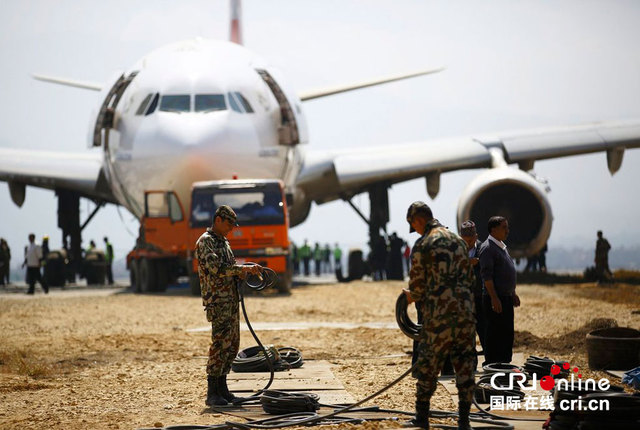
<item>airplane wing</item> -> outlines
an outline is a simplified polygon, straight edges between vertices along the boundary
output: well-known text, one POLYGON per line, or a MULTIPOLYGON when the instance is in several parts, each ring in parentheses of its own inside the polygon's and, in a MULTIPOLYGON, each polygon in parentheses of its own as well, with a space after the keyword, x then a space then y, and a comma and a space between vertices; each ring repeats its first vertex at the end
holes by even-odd
POLYGON ((354 90, 382 84, 406 79, 414 77, 436 73, 444 70, 444 66, 438 68, 421 70, 413 72, 387 76, 348 84, 331 86, 327 87, 303 91, 297 94, 301 101, 305 101, 354 90))
POLYGON ((523 170, 531 170, 536 160, 555 158, 603 151, 607 151, 608 168, 612 174, 620 168, 624 149, 640 147, 640 120, 590 123, 582 125, 498 133, 492 135, 472 136, 357 149, 317 152, 309 151, 296 185, 304 191, 306 198, 322 203, 341 198, 349 198, 375 184, 385 183, 389 185, 420 177, 427 177, 449 171, 493 166, 491 148, 498 148, 507 163, 518 163, 523 170))
POLYGON ((26 185, 36 186, 41 188, 70 190, 79 192, 83 196, 115 203, 116 201, 106 183, 102 169, 102 152, 78 153, 71 153, 0 148, 0 180, 8 182, 12 199, 20 207, 24 201, 26 185))
POLYGON ((37 80, 52 83, 68 86, 96 91, 101 91, 103 86, 102 84, 94 82, 82 81, 71 79, 46 75, 38 74, 32 74, 32 77, 37 80))

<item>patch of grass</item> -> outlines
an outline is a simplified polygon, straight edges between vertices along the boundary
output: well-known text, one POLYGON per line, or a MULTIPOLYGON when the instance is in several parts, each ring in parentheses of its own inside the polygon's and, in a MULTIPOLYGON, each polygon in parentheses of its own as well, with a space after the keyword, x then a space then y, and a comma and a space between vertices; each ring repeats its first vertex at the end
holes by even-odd
POLYGON ((634 306, 640 306, 640 288, 638 285, 634 285, 619 283, 608 284, 590 285, 586 284, 572 287, 572 293, 579 297, 581 297, 617 304, 626 304, 634 306))
POLYGON ((628 270, 622 269, 618 269, 613 272, 614 278, 617 282, 623 282, 635 284, 640 284, 640 271, 628 270))
POLYGON ((32 352, 18 349, 12 350, 2 349, 0 352, 0 369, 7 373, 11 373, 19 375, 25 375, 34 378, 43 378, 51 376, 53 372, 52 367, 46 362, 40 359, 34 354, 32 352))

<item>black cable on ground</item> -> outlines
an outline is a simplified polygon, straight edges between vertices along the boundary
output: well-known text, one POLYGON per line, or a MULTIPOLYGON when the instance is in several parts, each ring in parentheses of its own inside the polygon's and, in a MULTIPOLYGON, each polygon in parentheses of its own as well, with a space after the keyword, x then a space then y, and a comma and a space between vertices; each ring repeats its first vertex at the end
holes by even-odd
POLYGON ((277 349, 280 355, 281 359, 288 363, 290 368, 298 368, 302 366, 304 362, 303 360, 301 351, 299 349, 292 347, 282 347, 277 349))
POLYGON ((232 370, 239 373, 246 372, 265 372, 270 370, 267 361, 270 361, 275 371, 281 371, 301 367, 303 363, 301 352, 297 348, 291 347, 286 347, 276 348, 272 346, 267 347, 267 357, 259 346, 254 346, 240 350, 232 364, 232 370))
POLYGON ((552 366, 557 366, 558 373, 557 378, 567 378, 570 373, 569 369, 564 369, 565 362, 561 361, 554 361, 553 359, 546 357, 529 356, 525 362, 524 369, 527 373, 533 376, 534 374, 539 379, 545 376, 552 374, 552 366))
POLYGON ((260 399, 264 411, 270 414, 279 415, 295 412, 314 412, 320 408, 318 401, 320 396, 312 393, 295 393, 273 390, 265 390, 260 399))
POLYGON ((557 390, 554 395, 554 409, 551 413, 545 428, 553 430, 590 430, 605 429, 610 430, 635 429, 640 428, 640 393, 633 394, 625 393, 621 387, 612 386, 607 390, 571 389, 567 390, 557 390))

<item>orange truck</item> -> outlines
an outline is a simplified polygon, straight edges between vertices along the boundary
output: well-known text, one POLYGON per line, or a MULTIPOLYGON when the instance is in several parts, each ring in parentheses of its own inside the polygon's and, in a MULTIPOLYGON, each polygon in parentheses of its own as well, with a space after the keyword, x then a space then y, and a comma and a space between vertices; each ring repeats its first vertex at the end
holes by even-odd
POLYGON ((178 196, 174 191, 156 190, 145 192, 145 213, 141 221, 140 235, 135 248, 127 255, 127 266, 130 272, 131 284, 137 292, 165 291, 168 285, 175 283, 181 277, 188 277, 191 290, 194 295, 200 295, 197 267, 198 263, 194 256, 194 247, 198 238, 212 223, 213 216, 217 207, 224 204, 231 206, 237 214, 239 225, 227 237, 238 263, 254 262, 272 269, 278 274, 277 290, 284 293, 290 292, 292 280, 292 266, 289 258, 288 213, 283 184, 280 180, 224 180, 193 183, 190 210, 186 213, 178 196))

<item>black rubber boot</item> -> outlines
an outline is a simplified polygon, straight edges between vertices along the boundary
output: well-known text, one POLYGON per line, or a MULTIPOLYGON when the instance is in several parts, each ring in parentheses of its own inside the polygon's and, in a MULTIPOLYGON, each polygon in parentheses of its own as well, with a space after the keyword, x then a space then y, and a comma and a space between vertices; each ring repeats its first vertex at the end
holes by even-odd
POLYGON ((205 402, 207 406, 224 406, 228 404, 227 399, 226 401, 221 392, 220 386, 218 382, 219 377, 207 376, 208 385, 207 398, 205 402))
POLYGON ((459 416, 458 421, 458 430, 471 430, 470 419, 469 417, 470 413, 471 404, 466 402, 460 402, 459 405, 458 412, 459 416))
POLYGON ((225 374, 218 378, 218 383, 220 387, 220 393, 223 397, 226 400, 230 403, 233 403, 235 401, 239 401, 244 400, 244 398, 235 396, 229 391, 227 383, 227 375, 225 374))
POLYGON ((403 427, 418 427, 427 430, 429 429, 429 423, 428 419, 429 415, 430 403, 428 402, 420 403, 416 402, 416 416, 411 420, 403 424, 403 427))

